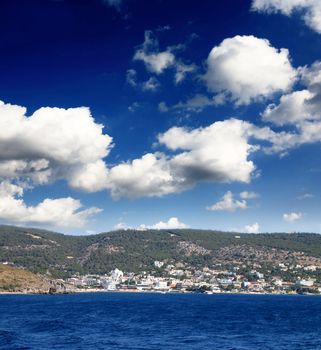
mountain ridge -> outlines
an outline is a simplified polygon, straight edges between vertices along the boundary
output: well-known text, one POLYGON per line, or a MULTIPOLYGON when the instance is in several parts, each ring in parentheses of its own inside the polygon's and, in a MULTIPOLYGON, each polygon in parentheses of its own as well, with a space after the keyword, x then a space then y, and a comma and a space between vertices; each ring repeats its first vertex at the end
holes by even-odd
POLYGON ((92 235, 74 236, 36 228, 20 227, 5 225, 0 225, 0 262, 6 262, 15 266, 22 267, 36 273, 44 273, 56 277, 66 277, 76 273, 104 274, 117 267, 125 271, 139 272, 144 270, 148 271, 155 270, 155 261, 164 261, 175 264, 180 263, 188 264, 196 269, 217 264, 233 264, 238 265, 248 261, 262 264, 275 265, 284 261, 293 261, 293 264, 308 264, 321 265, 321 235, 314 233, 271 233, 251 234, 210 230, 184 229, 158 230, 124 230, 104 232, 92 235))

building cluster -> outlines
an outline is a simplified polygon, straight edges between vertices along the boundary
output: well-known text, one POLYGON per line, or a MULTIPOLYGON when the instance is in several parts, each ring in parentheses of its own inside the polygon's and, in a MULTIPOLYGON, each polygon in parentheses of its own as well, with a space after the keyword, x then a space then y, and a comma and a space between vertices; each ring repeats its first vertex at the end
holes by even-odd
POLYGON ((271 272, 263 273, 261 265, 255 264, 251 266, 246 265, 227 268, 219 265, 212 268, 205 267, 199 270, 186 266, 182 263, 170 264, 160 261, 154 261, 155 271, 148 272, 144 271, 139 273, 127 272, 126 273, 116 268, 109 273, 104 275, 75 275, 65 281, 66 285, 70 290, 79 291, 87 291, 91 290, 104 291, 121 291, 172 292, 198 292, 210 294, 215 293, 273 293, 277 294, 310 293, 317 294, 321 293, 321 284, 318 278, 312 278, 316 275, 321 274, 321 266, 287 266, 284 264, 278 264, 276 271, 280 271, 280 275, 271 272), (287 279, 280 276, 285 271, 290 272, 291 278, 287 279))

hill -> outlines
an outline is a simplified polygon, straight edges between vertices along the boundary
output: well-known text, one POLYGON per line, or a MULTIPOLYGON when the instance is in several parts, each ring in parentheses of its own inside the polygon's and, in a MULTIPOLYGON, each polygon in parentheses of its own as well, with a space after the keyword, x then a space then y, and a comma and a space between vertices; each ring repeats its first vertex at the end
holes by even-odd
POLYGON ((7 265, 0 264, 0 292, 16 292, 39 293, 47 293, 52 286, 49 280, 48 280, 29 271, 19 268, 12 267, 7 265))
POLYGON ((218 264, 242 264, 247 261, 270 265, 276 265, 285 261, 306 265, 310 264, 321 265, 321 235, 310 233, 300 233, 248 234, 203 230, 182 229, 178 230, 148 230, 144 231, 130 230, 115 231, 87 236, 71 236, 39 229, 15 227, 2 225, 0 229, 0 262, 7 262, 15 266, 22 267, 36 273, 48 273, 55 277, 67 277, 77 272, 81 274, 104 274, 117 267, 128 272, 150 271, 155 270, 154 261, 166 261, 173 264, 181 262, 197 268, 218 264))

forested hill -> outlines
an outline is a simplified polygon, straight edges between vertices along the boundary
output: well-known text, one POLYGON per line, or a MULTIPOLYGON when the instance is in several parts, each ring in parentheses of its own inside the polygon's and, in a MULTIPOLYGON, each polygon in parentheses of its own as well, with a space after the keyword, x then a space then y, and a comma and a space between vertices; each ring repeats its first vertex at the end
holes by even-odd
POLYGON ((203 230, 186 229, 180 230, 149 230, 143 231, 129 230, 115 231, 87 236, 72 236, 38 229, 7 226, 0 226, 0 262, 7 262, 16 266, 26 268, 34 272, 49 273, 56 277, 64 277, 77 272, 82 273, 105 274, 116 267, 128 272, 150 271, 155 269, 154 261, 163 261, 174 264, 181 262, 197 269, 215 264, 240 264, 248 261, 256 263, 277 264, 284 262, 321 264, 321 234, 301 233, 248 234, 203 230))

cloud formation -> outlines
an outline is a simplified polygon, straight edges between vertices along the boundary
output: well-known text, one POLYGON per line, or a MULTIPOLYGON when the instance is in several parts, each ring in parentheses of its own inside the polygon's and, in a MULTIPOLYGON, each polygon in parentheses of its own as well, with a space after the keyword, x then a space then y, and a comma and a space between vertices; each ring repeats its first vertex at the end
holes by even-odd
POLYGON ((253 0, 252 5, 252 9, 255 11, 269 13, 267 14, 276 13, 281 13, 287 16, 291 16, 292 14, 297 13, 301 14, 305 23, 313 30, 320 34, 321 34, 321 4, 319 0, 253 0))
POLYGON ((210 91, 223 95, 239 105, 245 105, 259 99, 272 97, 275 92, 288 91, 292 86, 296 77, 296 71, 290 63, 288 50, 283 48, 279 50, 273 47, 267 39, 261 39, 254 36, 238 36, 231 38, 225 39, 221 44, 213 48, 210 53, 207 60, 207 71, 204 77, 207 86, 210 91))
POLYGON ((205 108, 210 106, 214 106, 218 104, 215 98, 210 98, 205 95, 201 94, 197 94, 192 97, 188 99, 184 102, 181 101, 176 104, 170 108, 174 110, 181 110, 189 112, 194 112, 198 113, 205 109, 205 108))
POLYGON ((155 230, 176 229, 180 229, 189 228, 189 226, 184 223, 179 221, 180 220, 176 217, 170 217, 167 222, 165 222, 161 221, 155 224, 150 225, 142 224, 135 228, 126 224, 127 223, 121 222, 117 223, 114 227, 115 230, 133 230, 144 231, 150 229, 155 230))
POLYGON ((259 233, 260 227, 258 223, 257 222, 250 225, 246 225, 244 228, 244 232, 251 234, 256 233, 254 234, 259 233))
POLYGON ((250 199, 254 199, 260 196, 259 195, 259 194, 255 192, 243 191, 245 192, 241 192, 240 194, 240 198, 247 200, 250 199))
MULTIPOLYGON (((113 198, 130 197, 130 198, 163 196, 172 193, 178 193, 189 189, 201 182, 240 182, 249 183, 255 172, 256 168, 251 158, 251 154, 261 149, 267 153, 282 152, 294 147, 305 140, 320 139, 318 128, 306 125, 304 135, 282 132, 275 132, 268 127, 260 128, 248 122, 232 119, 216 122, 206 127, 191 129, 180 127, 173 127, 158 136, 158 145, 166 149, 162 152, 147 153, 141 157, 107 168, 105 159, 113 145, 111 137, 103 133, 103 127, 94 121, 87 107, 65 109, 59 108, 40 108, 31 116, 26 116, 26 111, 24 107, 1 103, 0 108, 0 181, 21 181, 31 186, 50 183, 64 179, 72 188, 90 192, 109 190, 113 198), (260 146, 260 141, 264 142, 264 147, 260 146), (308 132, 314 135, 309 136, 308 132)), ((310 71, 306 70, 304 79, 308 79, 310 71)))
POLYGON ((103 158, 107 156, 112 146, 112 138, 103 133, 103 126, 95 122, 90 113, 89 109, 84 107, 67 109, 46 107, 38 109, 30 116, 26 116, 26 109, 20 106, 0 103, 0 179, 17 179, 30 182, 34 185, 48 183, 61 179, 65 179, 71 187, 88 191, 95 191, 106 187, 102 184, 106 179, 107 170, 103 158))
POLYGON ((239 200, 235 199, 231 191, 227 191, 219 201, 208 207, 207 206, 207 210, 212 211, 228 211, 233 212, 237 210, 238 209, 247 209, 247 202, 244 200, 239 200))
POLYGON ((166 229, 180 229, 189 228, 189 226, 182 222, 181 223, 177 217, 172 217, 166 222, 161 221, 155 224, 151 225, 146 225, 144 224, 140 225, 138 229, 142 230, 149 229, 161 230, 166 229))
POLYGON ((22 198, 24 191, 24 187, 10 183, 7 181, 0 182, 0 219, 6 222, 11 222, 38 224, 44 224, 59 227, 80 227, 84 226, 91 215, 101 212, 101 209, 94 207, 86 209, 82 209, 82 205, 80 201, 70 197, 54 199, 48 198, 44 200, 35 206, 27 206, 22 198))
POLYGON ((207 127, 190 130, 182 127, 174 127, 157 137, 160 145, 165 146, 171 155, 159 152, 146 154, 140 158, 117 165, 111 168, 108 175, 108 186, 114 198, 127 197, 134 198, 144 196, 150 197, 155 196, 161 196, 171 193, 177 193, 188 189, 200 182, 249 182, 255 169, 254 163, 248 158, 257 148, 248 143, 251 124, 235 119, 231 119, 220 122, 216 122, 207 127))
POLYGON ((310 66, 306 66, 298 68, 300 83, 306 88, 281 96, 279 103, 268 105, 262 115, 263 121, 272 123, 278 126, 292 126, 296 132, 288 133, 283 133, 282 137, 279 137, 279 141, 275 141, 275 145, 278 143, 279 148, 288 149, 299 146, 303 144, 319 142, 321 141, 321 83, 321 62, 317 61, 310 66))
POLYGON ((142 84, 142 90, 145 91, 155 91, 159 89, 160 85, 159 81, 154 77, 152 77, 150 78, 142 84))
POLYGON ((302 217, 302 213, 300 212, 292 212, 288 213, 284 213, 283 216, 283 220, 289 222, 293 222, 301 219, 302 217))
POLYGON ((138 60, 143 61, 145 65, 147 70, 158 75, 162 73, 166 69, 174 65, 175 61, 175 56, 168 47, 165 51, 159 51, 159 46, 158 41, 154 35, 152 31, 148 30, 145 33, 144 43, 137 50, 134 55, 134 60, 138 60))
POLYGON ((80 226, 86 222, 87 217, 100 211, 96 208, 81 210, 81 202, 70 197, 54 199, 48 198, 35 206, 29 207, 25 204, 22 198, 24 190, 38 185, 51 183, 60 180, 66 180, 71 187, 90 192, 106 188, 108 170, 103 160, 108 154, 112 146, 112 137, 103 134, 103 125, 95 123, 88 108, 83 107, 66 109, 45 107, 37 110, 30 116, 26 116, 26 108, 0 102, 0 172, 1 202, 0 217, 4 220, 22 222, 57 224, 61 226, 80 226))
MULTIPOLYGON (((146 30, 144 36, 144 40, 143 44, 139 46, 135 52, 133 59, 135 61, 142 61, 144 64, 147 71, 153 74, 160 75, 170 68, 174 69, 174 80, 175 84, 181 83, 187 75, 195 71, 197 67, 193 64, 186 64, 180 59, 176 57, 176 52, 182 50, 185 46, 180 44, 172 46, 168 46, 165 50, 161 51, 159 47, 159 42, 152 30, 146 30)), ((137 86, 136 77, 133 77, 133 69, 127 70, 127 81, 133 86, 137 86)), ((166 27, 157 30, 159 32, 170 29, 171 28, 166 27)), ((150 79, 156 79, 154 76, 150 79)))

